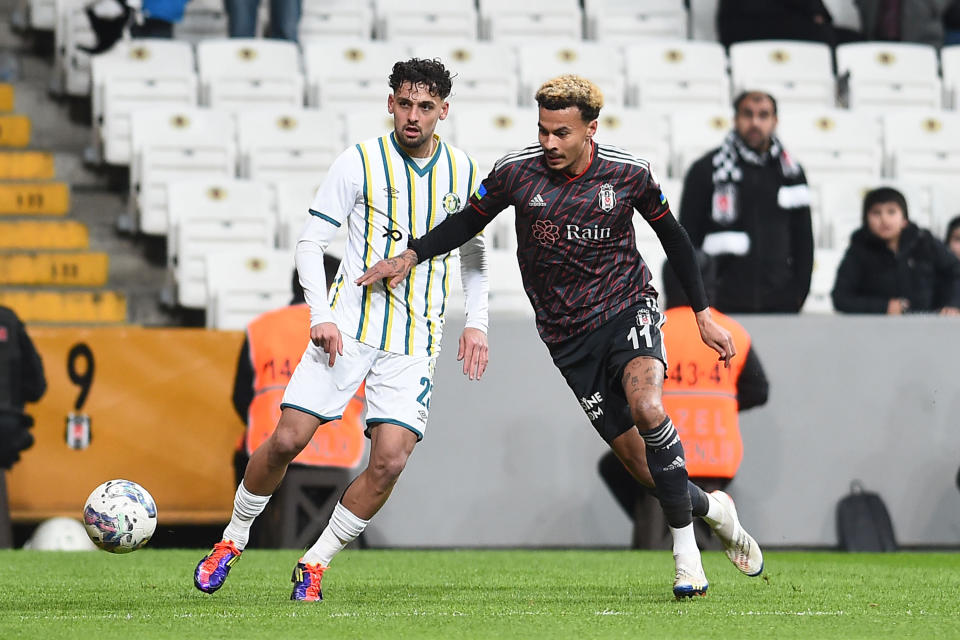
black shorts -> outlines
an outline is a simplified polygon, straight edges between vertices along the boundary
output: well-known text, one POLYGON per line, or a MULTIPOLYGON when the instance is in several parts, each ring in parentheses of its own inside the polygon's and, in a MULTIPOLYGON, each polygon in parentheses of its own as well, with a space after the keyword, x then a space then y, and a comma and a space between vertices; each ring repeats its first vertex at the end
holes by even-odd
POLYGON ((638 357, 653 357, 667 365, 661 328, 666 319, 659 310, 655 299, 647 297, 612 318, 599 328, 556 345, 547 345, 553 360, 577 398, 596 431, 608 443, 634 426, 633 421, 622 383, 623 373, 627 363, 638 357))

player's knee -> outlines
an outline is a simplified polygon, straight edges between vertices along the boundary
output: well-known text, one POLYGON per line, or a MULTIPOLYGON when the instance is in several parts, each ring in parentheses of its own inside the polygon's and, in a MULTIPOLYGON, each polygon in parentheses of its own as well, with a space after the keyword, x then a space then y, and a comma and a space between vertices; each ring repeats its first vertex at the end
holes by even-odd
POLYGON ((650 430, 656 427, 662 423, 666 416, 662 403, 659 399, 647 398, 642 398, 632 402, 630 407, 632 419, 641 432, 650 430))
POLYGON ((401 453, 397 453, 378 456, 375 460, 371 460, 369 468, 377 485, 384 488, 392 486, 397 480, 405 467, 407 456, 401 453))
POLYGON ((269 440, 271 447, 271 454, 277 458, 284 459, 288 462, 298 455, 306 445, 309 440, 302 437, 293 429, 284 429, 278 428, 271 436, 269 440))

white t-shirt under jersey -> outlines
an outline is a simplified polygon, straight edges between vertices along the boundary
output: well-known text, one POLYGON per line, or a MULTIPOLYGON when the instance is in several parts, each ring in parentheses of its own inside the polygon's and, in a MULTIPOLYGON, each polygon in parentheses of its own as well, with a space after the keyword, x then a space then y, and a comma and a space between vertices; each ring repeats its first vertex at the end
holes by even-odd
MULTIPOLYGON (((353 283, 369 267, 381 259, 394 257, 406 249, 408 237, 420 237, 452 214, 459 212, 480 182, 476 162, 462 151, 447 144, 435 135, 435 151, 423 164, 406 154, 391 134, 350 146, 336 159, 310 207, 311 216, 297 245, 297 264, 311 310, 311 325, 333 320, 343 332, 364 343, 389 352, 413 355, 438 354, 452 271, 457 267, 457 251, 437 256, 416 266, 403 283, 390 290, 383 281, 364 288, 353 283), (343 260, 328 296, 324 296, 322 253, 336 233, 346 231, 348 235, 343 260)), ((487 282, 483 236, 477 236, 461 248, 461 274, 466 302, 466 326, 487 330, 487 282)))

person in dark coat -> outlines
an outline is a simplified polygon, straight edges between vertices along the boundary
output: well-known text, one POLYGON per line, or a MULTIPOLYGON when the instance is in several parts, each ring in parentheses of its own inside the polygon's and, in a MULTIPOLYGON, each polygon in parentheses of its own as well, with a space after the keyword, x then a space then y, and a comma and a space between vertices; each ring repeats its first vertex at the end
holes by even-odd
POLYGON ((821 0, 719 0, 717 15, 717 27, 719 39, 726 48, 737 42, 774 39, 812 41, 835 44, 835 37, 831 15, 821 0))
POLYGON ((960 315, 960 262, 939 239, 910 221, 906 200, 900 192, 890 187, 883 187, 869 191, 863 199, 863 226, 852 234, 849 246, 839 267, 832 296, 835 309, 842 312, 898 315, 910 312, 938 312, 944 315, 960 315))

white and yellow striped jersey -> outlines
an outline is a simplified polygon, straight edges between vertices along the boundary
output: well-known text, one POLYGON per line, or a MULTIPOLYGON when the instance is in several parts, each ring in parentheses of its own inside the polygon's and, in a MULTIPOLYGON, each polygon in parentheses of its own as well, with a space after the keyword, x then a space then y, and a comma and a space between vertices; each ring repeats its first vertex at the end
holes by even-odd
MULTIPOLYGON (((394 257, 406 249, 409 236, 420 237, 452 214, 459 212, 479 183, 477 164, 472 158, 434 135, 435 151, 429 158, 412 158, 398 145, 393 133, 349 147, 336 159, 310 207, 310 218, 297 245, 297 263, 311 309, 311 326, 323 321, 334 321, 341 331, 368 345, 390 352, 421 356, 438 354, 453 269, 457 263, 457 251, 438 256, 416 266, 403 283, 390 290, 383 281, 364 288, 353 283, 370 266, 382 259, 394 257), (348 235, 341 265, 328 295, 329 315, 315 283, 324 283, 323 274, 316 274, 316 260, 303 261, 303 254, 325 249, 336 233, 345 231, 348 235)), ((487 330, 487 287, 483 237, 477 237, 461 248, 463 285, 467 304, 467 326, 487 330)))

